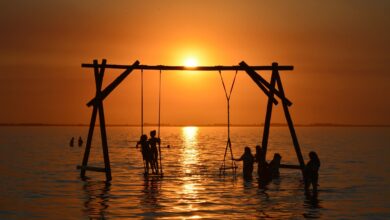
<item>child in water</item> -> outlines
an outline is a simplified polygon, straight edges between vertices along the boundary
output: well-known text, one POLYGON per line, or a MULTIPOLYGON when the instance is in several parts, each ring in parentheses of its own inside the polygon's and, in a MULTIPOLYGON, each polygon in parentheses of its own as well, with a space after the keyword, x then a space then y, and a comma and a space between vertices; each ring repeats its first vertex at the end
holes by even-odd
POLYGON ((268 166, 269 172, 270 177, 273 178, 278 178, 280 175, 279 169, 281 161, 282 156, 278 153, 275 153, 273 159, 269 164, 268 166))
POLYGON ((316 152, 312 151, 309 153, 309 157, 310 159, 305 168, 305 187, 306 191, 312 184, 314 194, 315 193, 317 193, 318 179, 318 173, 320 166, 320 161, 316 152))
POLYGON ((147 140, 147 135, 143 134, 142 136, 141 134, 140 141, 136 144, 138 145, 136 146, 141 145, 141 150, 144 163, 144 175, 148 175, 149 171, 149 164, 151 164, 151 151, 149 146, 149 142, 147 140))
POLYGON ((236 161, 243 161, 243 173, 244 179, 248 180, 252 179, 252 177, 254 158, 252 154, 251 155, 251 150, 249 147, 245 147, 244 154, 238 159, 233 159, 236 161))
POLYGON ((256 151, 255 158, 255 162, 257 162, 258 166, 258 175, 260 178, 262 170, 260 169, 262 169, 261 166, 262 150, 261 146, 260 145, 256 145, 256 151))
POLYGON ((159 170, 158 157, 158 153, 157 144, 160 144, 160 138, 155 137, 156 135, 156 130, 152 130, 150 133, 150 137, 149 141, 151 153, 151 166, 153 174, 158 174, 159 170))

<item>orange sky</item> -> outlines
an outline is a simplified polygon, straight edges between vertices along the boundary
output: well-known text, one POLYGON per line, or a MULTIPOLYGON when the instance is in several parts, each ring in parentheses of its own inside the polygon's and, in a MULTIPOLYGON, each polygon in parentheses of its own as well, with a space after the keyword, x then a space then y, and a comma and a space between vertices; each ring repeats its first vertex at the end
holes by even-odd
MULTIPOLYGON (((21 1, 15 0, 0 3, 0 97, 1 106, 0 123, 89 123, 91 111, 85 104, 94 94, 93 71, 80 68, 81 63, 91 62, 95 58, 106 58, 109 63, 130 64, 138 59, 143 64, 182 65, 187 56, 197 57, 199 65, 235 65, 243 60, 252 65, 270 65, 274 60, 283 65, 294 65, 295 71, 281 73, 287 96, 294 104, 290 109, 295 123, 315 123, 390 124, 390 105, 387 100, 390 93, 387 89, 390 82, 390 73, 386 67, 390 62, 390 19, 388 14, 390 7, 389 1, 298 1, 231 1, 183 1, 179 0, 155 1, 38 1, 21 1)), ((209 124, 226 122, 226 105, 222 86, 217 72, 206 72, 191 74, 184 72, 163 72, 162 122, 174 124, 209 124)), ((137 124, 140 119, 140 71, 135 71, 104 101, 107 123, 137 124)), ((265 114, 266 102, 265 96, 245 74, 240 72, 232 98, 232 123, 239 124, 263 123, 265 114)), ((157 123, 157 71, 145 71, 145 122, 157 123)), ((277 106, 272 122, 283 123, 281 107, 277 106)), ((119 71, 107 71, 105 84, 109 83, 118 75, 119 71)), ((230 80, 234 72, 224 72, 230 80)), ((260 73, 268 78, 270 73, 260 73)))

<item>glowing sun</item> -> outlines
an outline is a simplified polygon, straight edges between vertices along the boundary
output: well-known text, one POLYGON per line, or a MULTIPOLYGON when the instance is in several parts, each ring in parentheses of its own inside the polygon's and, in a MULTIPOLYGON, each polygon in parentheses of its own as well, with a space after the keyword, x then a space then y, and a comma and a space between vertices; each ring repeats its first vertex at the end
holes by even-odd
POLYGON ((184 66, 187 67, 196 67, 198 64, 198 62, 196 58, 190 57, 191 58, 186 58, 184 61, 184 66))

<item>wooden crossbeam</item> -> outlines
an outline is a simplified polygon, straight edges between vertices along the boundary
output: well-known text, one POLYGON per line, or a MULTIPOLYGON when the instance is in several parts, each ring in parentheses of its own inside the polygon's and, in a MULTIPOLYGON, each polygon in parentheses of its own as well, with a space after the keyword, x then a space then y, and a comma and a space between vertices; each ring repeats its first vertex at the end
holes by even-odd
MULTIPOLYGON (((139 66, 140 61, 135 61, 133 64, 133 65, 127 67, 127 69, 120 75, 99 94, 101 96, 99 97, 102 101, 124 80, 137 66, 139 66)), ((97 103, 96 102, 97 97, 95 97, 87 103, 88 108, 89 107, 97 103)), ((101 65, 94 66, 94 64, 91 64, 95 67, 99 67, 99 69, 101 65)), ((103 66, 103 67, 107 69, 107 65, 103 66)))
MULTIPOLYGON (((128 65, 108 64, 104 67, 110 69, 127 69, 132 68, 132 69, 155 70, 160 70, 183 71, 220 71, 218 70, 225 71, 244 71, 246 68, 239 65, 227 66, 198 66, 194 67, 180 66, 155 65, 140 65, 136 66, 128 65)), ((256 70, 270 71, 272 70, 272 66, 250 66, 251 69, 256 70)), ((290 71, 294 69, 293 66, 287 66, 289 65, 285 66, 278 66, 278 71, 290 71)), ((95 66, 92 64, 83 63, 81 66, 84 68, 92 68, 95 66)))

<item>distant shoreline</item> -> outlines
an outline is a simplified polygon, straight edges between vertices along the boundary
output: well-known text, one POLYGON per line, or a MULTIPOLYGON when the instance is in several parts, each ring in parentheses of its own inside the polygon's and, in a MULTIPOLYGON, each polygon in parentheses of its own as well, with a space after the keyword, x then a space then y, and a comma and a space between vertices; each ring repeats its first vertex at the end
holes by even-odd
MULTIPOLYGON (((39 126, 46 127, 51 127, 49 126, 58 127, 88 127, 90 124, 78 124, 44 123, 0 123, 0 127, 39 127, 39 126)), ((295 127, 390 127, 390 125, 384 124, 343 124, 321 123, 314 123, 310 124, 294 124, 295 127)), ((197 124, 199 125, 194 124, 190 125, 180 124, 162 124, 161 127, 184 127, 188 126, 205 127, 223 127, 228 126, 225 124, 197 124)), ((141 125, 131 124, 107 124, 106 127, 138 127, 141 125)), ((232 127, 260 127, 264 126, 264 124, 233 124, 232 127)), ((274 123, 270 126, 277 127, 287 127, 287 124, 279 123, 274 123)), ((144 124, 145 127, 153 126, 157 126, 157 124, 144 124)), ((97 123, 96 127, 100 126, 97 123)))

